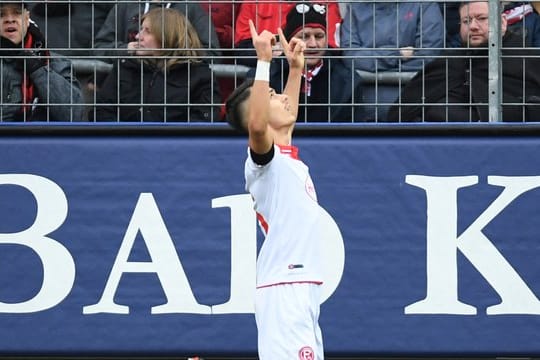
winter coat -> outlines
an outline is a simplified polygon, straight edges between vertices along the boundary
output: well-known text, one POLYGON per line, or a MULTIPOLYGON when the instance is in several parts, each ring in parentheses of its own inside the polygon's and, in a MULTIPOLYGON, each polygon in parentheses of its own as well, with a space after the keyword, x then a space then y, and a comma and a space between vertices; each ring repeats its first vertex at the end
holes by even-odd
POLYGON ((172 66, 167 73, 153 65, 143 63, 134 59, 123 59, 115 63, 112 71, 106 79, 98 94, 96 109, 96 121, 160 122, 207 122, 218 119, 221 100, 218 87, 213 81, 212 73, 207 63, 199 62, 183 63, 172 66), (211 107, 212 102, 215 106, 211 107))
MULTIPOLYGON (((515 3, 513 2, 504 7, 504 11, 507 16, 507 23, 508 29, 514 32, 519 32, 525 35, 531 46, 536 47, 540 47, 540 15, 537 14, 529 3, 515 3), (528 10, 523 16, 523 9, 528 9, 528 10)), ((525 44, 521 45, 525 47, 525 44)))
POLYGON ((356 2, 348 4, 346 13, 341 28, 341 38, 340 45, 345 56, 354 58, 354 69, 371 72, 382 71, 419 71, 425 64, 433 59, 429 57, 437 55, 444 44, 445 34, 444 23, 439 6, 436 2, 422 3, 405 1, 398 4, 383 2, 379 3, 365 2, 356 2), (407 59, 403 59, 400 54, 400 47, 415 47, 414 57, 407 59))
MULTIPOLYGON (((299 109, 297 119, 298 122, 343 122, 348 123, 362 121, 363 115, 362 109, 358 105, 362 103, 362 90, 359 76, 352 77, 350 70, 344 65, 341 59, 337 58, 324 58, 322 67, 318 74, 312 77, 309 96, 304 92, 300 92, 299 105, 299 109), (322 106, 317 104, 332 104, 322 106)), ((274 59, 271 65, 270 86, 281 94, 288 77, 289 69, 287 61, 278 59, 274 59)), ((301 89, 305 87, 305 77, 302 77, 301 89)), ((328 51, 325 56, 331 55, 328 51)))
MULTIPOLYGON (((388 121, 407 121, 411 122, 422 121, 450 121, 457 122, 480 121, 484 122, 489 121, 489 87, 488 78, 489 70, 488 49, 484 48, 450 49, 445 52, 449 59, 440 58, 427 65, 424 71, 417 74, 404 88, 398 101, 402 103, 425 103, 425 105, 392 105, 388 115, 388 121), (472 105, 443 105, 446 103, 463 103, 472 105)), ((519 121, 540 121, 540 61, 540 51, 533 49, 519 49, 522 42, 522 36, 508 31, 503 38, 501 54, 502 74, 502 103, 532 103, 528 105, 502 105, 502 121, 512 122, 519 121)))
POLYGON ((31 18, 36 23, 47 40, 47 44, 48 48, 56 52, 67 56, 76 55, 93 55, 91 49, 94 45, 94 37, 101 27, 113 5, 113 0, 107 0, 104 2, 57 2, 45 1, 32 3, 31 12, 31 18))
POLYGON ((205 11, 210 15, 218 37, 221 47, 226 49, 234 47, 234 28, 237 14, 240 8, 240 3, 234 2, 209 2, 201 1, 200 4, 205 11))
POLYGON ((23 49, 19 48, 5 49, 5 45, 10 41, 3 38, 1 48, 3 54, 0 58, 0 76, 2 87, 1 92, 0 117, 2 122, 27 121, 84 121, 85 105, 79 84, 73 73, 73 69, 69 60, 57 54, 48 52, 42 48, 43 37, 32 23, 27 33, 33 36, 32 48, 23 49), (34 88, 33 99, 26 102, 33 102, 24 113, 23 108, 23 83, 25 66, 21 64, 21 55, 31 56, 29 52, 35 53, 39 52, 49 57, 48 64, 27 75, 34 88), (10 57, 7 52, 12 52, 10 57))
MULTIPOLYGON (((147 2, 125 3, 120 2, 111 9, 102 27, 96 35, 95 44, 96 49, 95 54, 99 56, 125 56, 127 53, 127 45, 129 42, 136 41, 135 37, 140 28, 140 19, 145 12, 147 3, 150 9, 157 5, 152 0, 147 2), (124 51, 113 50, 115 49, 124 49, 124 51)), ((170 4, 170 8, 176 9, 186 16, 197 32, 203 46, 206 50, 207 55, 212 56, 220 56, 219 50, 220 44, 213 25, 208 13, 202 8, 200 4, 189 1, 183 2, 175 2, 167 3, 163 1, 156 3, 162 6, 170 4)))

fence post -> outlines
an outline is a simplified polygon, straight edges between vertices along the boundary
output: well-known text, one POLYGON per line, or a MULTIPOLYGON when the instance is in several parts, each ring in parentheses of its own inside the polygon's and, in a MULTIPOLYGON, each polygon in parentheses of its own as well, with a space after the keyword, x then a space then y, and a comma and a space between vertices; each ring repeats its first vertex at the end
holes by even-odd
POLYGON ((502 122, 502 77, 501 54, 502 35, 501 32, 501 8, 499 0, 489 0, 489 47, 488 51, 489 75, 489 99, 489 122, 502 122))

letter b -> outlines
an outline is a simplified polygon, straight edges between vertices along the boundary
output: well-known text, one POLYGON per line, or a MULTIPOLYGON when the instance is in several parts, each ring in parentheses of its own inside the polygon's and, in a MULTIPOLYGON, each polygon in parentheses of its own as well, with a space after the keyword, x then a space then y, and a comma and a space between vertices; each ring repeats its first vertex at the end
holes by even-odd
POLYGON ((61 188, 51 180, 40 176, 29 174, 0 174, 0 186, 9 184, 23 187, 32 193, 37 203, 37 211, 34 223, 28 229, 15 233, 0 233, 0 244, 17 244, 31 248, 39 257, 43 265, 43 281, 39 292, 32 298, 26 301, 17 303, 6 303, 0 302, 0 313, 27 313, 45 310, 55 306, 63 300, 71 291, 75 277, 75 266, 72 256, 64 246, 47 235, 60 227, 66 219, 68 211, 67 199, 61 188))

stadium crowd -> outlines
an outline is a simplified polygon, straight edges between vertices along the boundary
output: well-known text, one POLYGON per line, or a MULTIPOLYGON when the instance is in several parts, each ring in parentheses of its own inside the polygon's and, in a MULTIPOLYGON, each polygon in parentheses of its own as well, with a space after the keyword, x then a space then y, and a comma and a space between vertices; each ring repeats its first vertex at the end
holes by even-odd
MULTIPOLYGON (((224 102, 233 89, 254 74, 255 55, 248 25, 252 19, 259 31, 265 29, 276 33, 282 27, 287 38, 300 37, 306 42, 306 68, 303 75, 298 122, 358 123, 365 122, 491 122, 490 97, 497 96, 501 109, 499 121, 512 122, 540 121, 540 2, 502 2, 495 5, 501 16, 489 16, 494 7, 486 1, 463 2, 395 1, 321 1, 301 2, 268 0, 208 1, 177 0, 173 1, 30 1, 11 0, 0 3, 0 61, 1 91, 0 116, 2 122, 53 121, 84 122, 221 122, 225 120, 224 102), (493 69, 500 75, 498 88, 493 85, 493 69), (490 37, 490 29, 498 35, 490 37)), ((271 86, 281 92, 288 72, 286 61, 277 57, 271 65, 271 86)), ((280 54, 279 41, 276 37, 275 52, 280 54)))

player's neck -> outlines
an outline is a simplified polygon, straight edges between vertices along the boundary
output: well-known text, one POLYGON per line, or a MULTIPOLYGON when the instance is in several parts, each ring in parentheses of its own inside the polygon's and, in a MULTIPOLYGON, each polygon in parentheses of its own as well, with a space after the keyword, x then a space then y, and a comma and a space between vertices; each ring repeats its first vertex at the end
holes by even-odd
POLYGON ((292 131, 293 127, 289 127, 291 128, 283 128, 274 132, 274 143, 277 145, 283 145, 287 146, 291 145, 292 141, 292 131))

